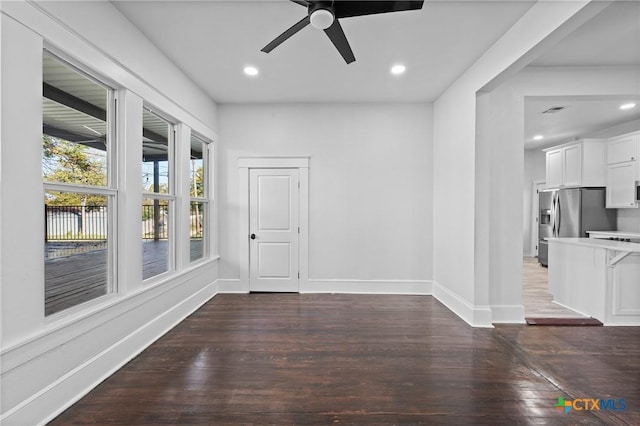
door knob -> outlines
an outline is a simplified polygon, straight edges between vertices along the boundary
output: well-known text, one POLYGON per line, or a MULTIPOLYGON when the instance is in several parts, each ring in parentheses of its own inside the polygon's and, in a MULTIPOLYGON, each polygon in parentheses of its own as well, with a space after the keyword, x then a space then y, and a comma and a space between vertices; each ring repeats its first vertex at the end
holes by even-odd
POLYGON ((255 234, 251 234, 250 237, 253 241, 256 237, 256 235, 255 234))

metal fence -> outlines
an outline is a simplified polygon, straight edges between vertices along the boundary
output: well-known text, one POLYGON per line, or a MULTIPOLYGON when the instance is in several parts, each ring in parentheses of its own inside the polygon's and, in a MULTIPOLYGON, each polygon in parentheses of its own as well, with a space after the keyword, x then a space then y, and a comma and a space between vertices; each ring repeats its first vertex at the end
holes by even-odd
MULTIPOLYGON (((106 206, 92 207, 85 208, 84 214, 81 206, 57 206, 45 205, 45 241, 106 240, 108 233, 108 212, 106 206)), ((168 215, 166 206, 142 205, 142 238, 150 240, 160 240, 168 238, 168 215)), ((190 214, 190 238, 202 238, 202 228, 204 208, 200 206, 190 214)))
POLYGON ((169 218, 166 205, 151 205, 142 205, 142 238, 150 240, 162 240, 168 238, 168 220, 169 218))
POLYGON ((55 206, 45 205, 45 241, 74 240, 104 240, 107 238, 108 216, 106 206, 85 208, 84 212, 81 206, 55 206))

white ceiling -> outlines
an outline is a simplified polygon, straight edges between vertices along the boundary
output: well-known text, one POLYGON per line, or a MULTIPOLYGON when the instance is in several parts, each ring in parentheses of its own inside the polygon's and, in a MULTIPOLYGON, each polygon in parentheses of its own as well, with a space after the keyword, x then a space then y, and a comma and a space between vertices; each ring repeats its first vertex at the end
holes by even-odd
MULTIPOLYGON (((485 1, 426 0, 422 10, 342 19, 341 22, 357 61, 347 66, 323 32, 308 26, 268 54, 259 50, 306 14, 305 8, 286 0, 236 1, 152 1, 114 1, 116 7, 213 99, 220 103, 301 102, 432 102, 515 22, 528 10, 534 2, 517 0, 485 1), (389 69, 395 62, 407 65, 407 73, 399 77, 390 76, 389 69), (250 78, 241 73, 245 65, 255 65, 261 70, 258 77, 250 78)), ((617 1, 533 62, 534 66, 640 65, 640 1, 617 1)), ((622 114, 618 108, 621 98, 569 98, 526 98, 525 146, 529 148, 577 138, 594 131, 640 117, 640 108, 622 114), (570 106, 562 112, 551 117, 541 111, 555 105, 570 106), (535 143, 531 138, 536 133, 546 134, 545 140, 535 143)))
POLYGON ((537 66, 580 66, 603 65, 640 65, 640 3, 636 0, 623 0, 612 4, 560 42, 531 64, 537 66))
POLYGON ((625 110, 619 110, 621 104, 633 102, 640 106, 640 96, 635 96, 583 96, 561 97, 531 97, 525 99, 525 141, 527 149, 537 148, 566 142, 605 129, 640 119, 640 108, 625 110), (542 113, 553 107, 564 107, 563 110, 553 113, 542 113), (532 136, 539 134, 544 136, 543 140, 535 141, 532 136))
POLYGON ((376 102, 393 101, 416 102, 433 101, 454 81, 532 5, 532 1, 426 1, 421 10, 340 19, 357 61, 347 65, 323 32, 308 26, 268 54, 259 51, 269 42, 306 15, 306 8, 289 1, 237 1, 120 1, 113 3, 130 20, 198 85, 218 103, 279 102, 376 102), (390 76, 389 69, 395 62, 407 65, 407 73, 400 77, 390 76), (243 67, 250 64, 259 67, 261 74, 256 78, 247 78, 242 72, 243 67))

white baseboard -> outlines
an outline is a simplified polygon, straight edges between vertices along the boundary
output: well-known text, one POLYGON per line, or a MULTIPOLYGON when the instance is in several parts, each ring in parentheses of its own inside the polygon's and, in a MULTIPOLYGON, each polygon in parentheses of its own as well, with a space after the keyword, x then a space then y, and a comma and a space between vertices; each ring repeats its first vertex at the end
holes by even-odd
POLYGON ((523 305, 491 305, 492 321, 494 323, 513 323, 522 324, 527 322, 524 319, 525 313, 525 309, 523 305))
POLYGON ((492 309, 488 306, 477 306, 473 305, 448 289, 434 281, 433 283, 433 296, 442 303, 449 309, 470 325, 474 327, 483 327, 492 328, 492 309))
POLYGON ((249 293, 249 289, 248 284, 243 284, 240 279, 222 279, 218 278, 217 283, 218 293, 249 293))
MULTIPOLYGON (((342 279, 311 279, 300 281, 299 293, 341 293, 364 294, 395 294, 418 295, 428 295, 432 294, 432 282, 428 280, 364 280, 342 279)), ((217 279, 217 287, 219 293, 246 293, 250 292, 248 283, 244 283, 239 279, 217 279)))
POLYGON ((341 293, 364 294, 393 294, 416 295, 428 295, 432 294, 432 282, 428 280, 356 280, 350 279, 346 280, 342 279, 310 279, 305 283, 301 284, 300 289, 300 293, 341 293))
POLYGON ((171 308, 159 314, 151 320, 62 376, 5 413, 0 418, 0 424, 15 425, 24 424, 35 425, 44 424, 54 418, 85 395, 96 386, 128 362, 189 315, 199 308, 216 294, 215 282, 202 288, 198 291, 171 308))

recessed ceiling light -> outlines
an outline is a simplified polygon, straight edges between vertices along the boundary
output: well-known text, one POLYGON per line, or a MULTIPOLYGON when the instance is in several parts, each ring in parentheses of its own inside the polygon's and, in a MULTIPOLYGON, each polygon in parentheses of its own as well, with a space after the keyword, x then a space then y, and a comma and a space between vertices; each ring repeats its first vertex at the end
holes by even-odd
POLYGON ((401 64, 397 64, 393 66, 392 65, 391 72, 394 75, 399 75, 403 74, 406 70, 406 66, 401 64))
POLYGON ((634 103, 627 103, 625 104, 624 104, 619 107, 621 110, 625 110, 630 109, 635 107, 637 105, 634 103))
POLYGON ((544 136, 542 135, 537 135, 533 136, 533 139, 536 140, 540 140, 544 139, 544 136))
POLYGON ((249 76, 257 76, 259 73, 258 69, 256 67, 252 66, 246 66, 243 71, 244 71, 245 74, 249 76))

